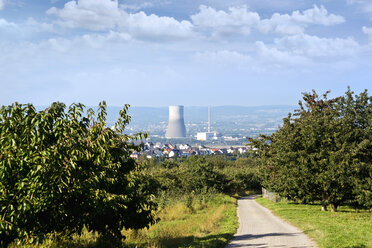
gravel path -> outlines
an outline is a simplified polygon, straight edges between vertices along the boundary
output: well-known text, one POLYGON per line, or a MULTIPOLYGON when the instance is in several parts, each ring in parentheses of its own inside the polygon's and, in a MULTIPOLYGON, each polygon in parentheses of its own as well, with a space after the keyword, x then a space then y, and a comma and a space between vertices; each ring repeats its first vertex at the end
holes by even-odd
POLYGON ((287 247, 296 248, 304 248, 317 247, 303 232, 279 218, 275 216, 267 209, 258 204, 254 199, 257 196, 249 196, 238 199, 238 214, 240 226, 235 237, 226 248, 243 248, 241 247, 257 248, 278 247, 283 248, 287 247))

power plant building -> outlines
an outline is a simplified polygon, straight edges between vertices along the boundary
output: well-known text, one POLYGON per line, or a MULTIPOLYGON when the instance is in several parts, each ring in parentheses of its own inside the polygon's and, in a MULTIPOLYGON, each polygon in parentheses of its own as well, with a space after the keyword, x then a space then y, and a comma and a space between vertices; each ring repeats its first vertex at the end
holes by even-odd
POLYGON ((214 137, 214 133, 212 132, 198 132, 196 138, 197 140, 201 141, 205 141, 212 140, 214 137))
POLYGON ((217 132, 211 132, 211 109, 209 105, 208 110, 208 132, 198 132, 196 136, 196 139, 200 141, 209 141, 213 139, 214 140, 218 140, 220 136, 221 135, 217 132))
POLYGON ((179 105, 180 106, 169 106, 169 118, 168 127, 165 136, 167 138, 185 138, 186 136, 186 130, 184 122, 183 111, 184 110, 183 106, 179 105))

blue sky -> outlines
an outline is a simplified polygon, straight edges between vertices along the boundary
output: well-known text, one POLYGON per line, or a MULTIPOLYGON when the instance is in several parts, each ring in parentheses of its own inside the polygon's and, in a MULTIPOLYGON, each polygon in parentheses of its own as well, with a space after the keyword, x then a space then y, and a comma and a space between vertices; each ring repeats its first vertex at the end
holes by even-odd
POLYGON ((204 105, 296 105, 301 98, 301 92, 308 92, 314 89, 321 93, 331 89, 333 96, 344 94, 348 85, 357 93, 372 86, 372 0, 280 0, 197 0, 193 1, 171 0, 74 0, 0 0, 0 105, 7 105, 15 101, 40 105, 47 105, 55 101, 61 101, 66 103, 81 102, 87 105, 95 105, 103 99, 110 105, 120 106, 126 103, 136 106, 164 106, 178 104, 190 106, 204 105))

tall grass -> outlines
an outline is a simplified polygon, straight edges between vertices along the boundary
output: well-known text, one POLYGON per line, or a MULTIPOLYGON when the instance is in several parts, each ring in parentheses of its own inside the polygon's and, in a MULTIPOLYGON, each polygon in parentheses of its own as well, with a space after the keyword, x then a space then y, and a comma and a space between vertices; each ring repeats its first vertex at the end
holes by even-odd
POLYGON ((158 216, 161 220, 156 224, 147 229, 136 231, 132 230, 128 230, 123 233, 127 236, 125 243, 130 247, 199 247, 212 248, 224 247, 236 231, 238 224, 236 217, 236 200, 228 196, 220 194, 215 194, 207 198, 199 196, 192 197, 191 205, 187 196, 181 201, 176 201, 162 209, 158 212, 158 216))

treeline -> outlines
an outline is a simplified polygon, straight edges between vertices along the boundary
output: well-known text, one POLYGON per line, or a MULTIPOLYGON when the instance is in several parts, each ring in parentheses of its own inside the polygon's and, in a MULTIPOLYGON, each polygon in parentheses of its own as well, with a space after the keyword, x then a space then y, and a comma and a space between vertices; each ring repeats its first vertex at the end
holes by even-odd
POLYGON ((259 148, 257 153, 260 163, 262 183, 264 187, 286 198, 304 203, 320 202, 324 211, 330 205, 332 211, 336 211, 338 206, 345 204, 367 209, 372 207, 372 99, 366 90, 358 95, 348 89, 345 95, 331 99, 327 98, 328 92, 321 96, 314 92, 304 94, 303 101, 299 103, 299 108, 294 113, 283 119, 283 124, 278 131, 269 136, 262 135, 257 139, 250 139, 251 144, 259 148))
POLYGON ((248 190, 260 191, 261 187, 258 168, 256 159, 251 157, 239 158, 235 160, 222 155, 216 155, 214 156, 194 156, 181 160, 162 160, 141 158, 138 162, 144 169, 146 175, 151 176, 158 184, 158 195, 176 196, 180 196, 192 194, 204 194, 209 192, 233 194, 241 194, 248 190))

